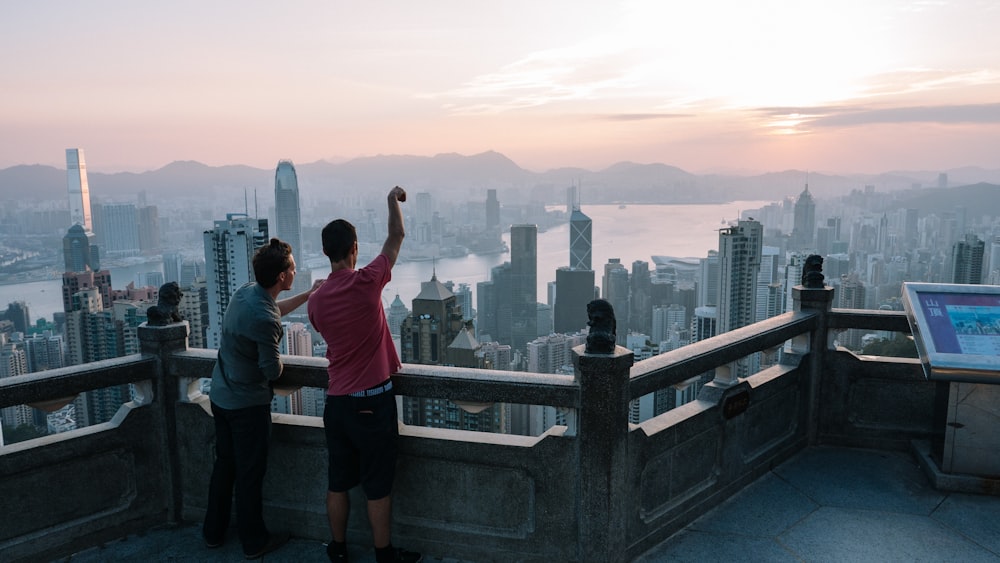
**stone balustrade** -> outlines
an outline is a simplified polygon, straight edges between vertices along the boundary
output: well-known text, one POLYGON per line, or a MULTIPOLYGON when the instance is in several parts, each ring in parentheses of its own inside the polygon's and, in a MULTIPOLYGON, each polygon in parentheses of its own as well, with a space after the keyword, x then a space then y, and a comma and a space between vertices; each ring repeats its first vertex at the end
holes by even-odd
MULTIPOLYGON (((532 437, 401 426, 401 454, 394 498, 395 541, 432 555, 479 561, 627 561, 657 544, 805 446, 822 443, 898 450, 932 437, 936 383, 926 381, 917 360, 863 357, 830 347, 833 331, 849 328, 910 332, 904 314, 830 309, 831 290, 796 288, 796 310, 635 364, 631 351, 619 346, 613 354, 587 354, 582 346, 574 350, 575 377, 407 364, 392 378, 398 395, 456 400, 558 406, 572 422, 532 437), (774 351, 789 342, 784 362, 733 383, 721 377, 703 389, 699 399, 638 424, 629 424, 629 401, 761 351, 774 351)), ((160 524, 201 520, 213 457, 214 427, 204 398, 192 383, 211 374, 215 351, 187 348, 187 324, 162 327, 139 327, 143 353, 109 361, 0 380, 0 406, 40 404, 109 385, 132 383, 140 390, 139 400, 125 404, 111 422, 0 448, 0 561, 54 558, 160 524)), ((325 513, 326 456, 321 419, 276 414, 265 494, 265 518, 303 538, 329 539, 325 513)), ((324 359, 287 356, 282 385, 325 387, 324 359)), ((360 494, 355 492, 350 535, 363 544, 370 537, 360 494)))

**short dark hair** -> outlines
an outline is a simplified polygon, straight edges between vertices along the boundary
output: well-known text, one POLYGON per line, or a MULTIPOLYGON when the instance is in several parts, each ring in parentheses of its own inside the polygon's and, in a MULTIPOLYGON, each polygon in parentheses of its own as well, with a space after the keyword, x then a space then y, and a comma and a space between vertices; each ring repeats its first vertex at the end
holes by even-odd
POLYGON ((324 253, 328 256, 331 262, 338 262, 346 258, 350 253, 354 244, 358 240, 355 227, 348 221, 343 219, 337 219, 327 224, 323 229, 321 235, 324 253))
POLYGON ((277 283, 280 274, 292 266, 292 249, 291 245, 276 238, 271 238, 268 245, 261 247, 255 252, 252 263, 256 282, 268 290, 277 283))

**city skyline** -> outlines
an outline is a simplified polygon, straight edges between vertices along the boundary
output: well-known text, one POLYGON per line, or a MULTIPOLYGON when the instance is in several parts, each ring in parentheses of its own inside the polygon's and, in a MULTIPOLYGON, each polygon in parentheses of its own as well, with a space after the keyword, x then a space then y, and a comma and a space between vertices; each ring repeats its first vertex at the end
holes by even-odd
POLYGON ((377 155, 500 152, 535 172, 571 165, 595 169, 620 161, 663 162, 694 172, 756 172, 789 169, 855 172, 915 168, 998 167, 994 148, 1000 139, 1000 42, 992 30, 1000 20, 1000 6, 984 2, 897 1, 824 4, 778 1, 760 5, 718 0, 682 6, 650 2, 532 3, 494 5, 436 4, 434 10, 408 3, 351 6, 341 2, 261 6, 237 10, 226 4, 175 3, 169 10, 106 3, 62 4, 58 10, 27 4, 10 7, 1 26, 8 78, 0 111, 0 168, 23 164, 60 165, 62 147, 86 147, 93 172, 152 170, 179 159, 270 168, 280 158, 302 163, 377 155))

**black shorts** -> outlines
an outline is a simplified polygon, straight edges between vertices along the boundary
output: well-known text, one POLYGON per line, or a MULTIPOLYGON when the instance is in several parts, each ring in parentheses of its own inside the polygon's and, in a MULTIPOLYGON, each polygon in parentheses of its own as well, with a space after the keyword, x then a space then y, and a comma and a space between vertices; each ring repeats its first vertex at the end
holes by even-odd
POLYGON ((397 455, 398 428, 397 409, 394 392, 389 390, 373 397, 327 396, 323 415, 328 452, 328 490, 332 492, 345 492, 360 483, 368 500, 377 500, 390 495, 394 478, 397 455))

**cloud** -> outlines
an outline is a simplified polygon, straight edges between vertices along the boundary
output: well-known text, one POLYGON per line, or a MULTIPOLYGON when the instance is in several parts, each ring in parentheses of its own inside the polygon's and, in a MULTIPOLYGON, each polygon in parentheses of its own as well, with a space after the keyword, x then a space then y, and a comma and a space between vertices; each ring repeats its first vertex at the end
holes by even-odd
POLYGON ((613 121, 640 121, 694 117, 693 114, 659 113, 622 113, 620 114, 613 114, 598 116, 602 119, 613 121))
POLYGON ((853 126, 884 123, 931 123, 948 124, 971 123, 1000 123, 1000 103, 980 104, 921 106, 875 109, 861 109, 853 111, 843 111, 821 116, 810 121, 810 125, 820 127, 834 127, 853 126))

